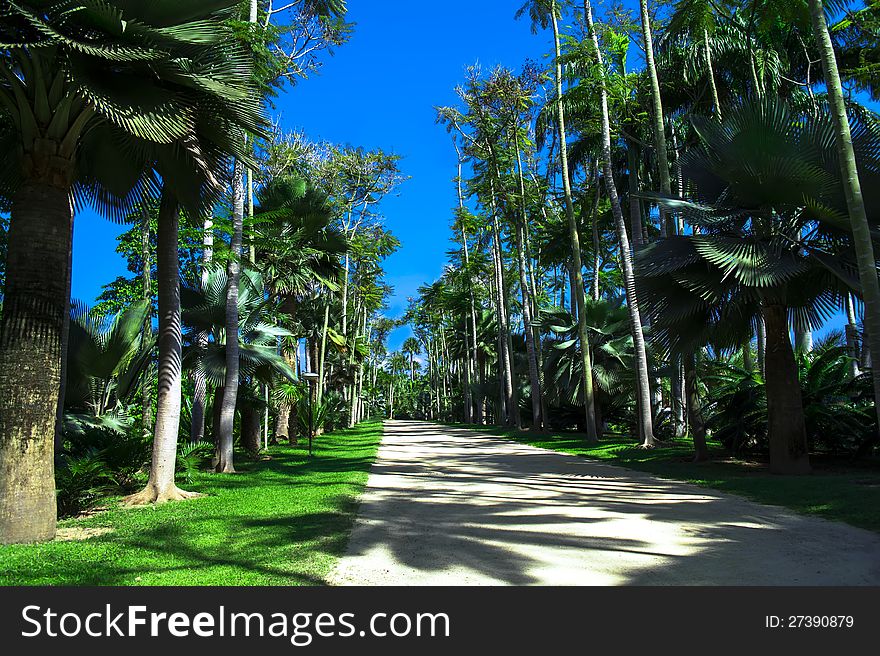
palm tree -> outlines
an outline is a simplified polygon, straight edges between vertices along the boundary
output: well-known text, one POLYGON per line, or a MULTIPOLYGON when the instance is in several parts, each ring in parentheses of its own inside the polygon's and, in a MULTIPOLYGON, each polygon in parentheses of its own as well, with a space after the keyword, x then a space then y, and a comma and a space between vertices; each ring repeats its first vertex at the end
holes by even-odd
POLYGON ((69 299, 66 281, 69 276, 74 197, 78 204, 90 199, 111 216, 118 216, 156 185, 143 182, 151 161, 150 146, 190 147, 194 120, 193 96, 220 79, 240 62, 232 50, 217 45, 227 34, 221 23, 238 2, 225 0, 170 4, 78 0, 72 3, 19 2, 4 8, 0 22, 3 39, 0 138, 6 156, 0 178, 0 194, 12 201, 4 311, 0 327, 0 458, 5 464, 0 477, 0 543, 51 539, 55 529, 52 440, 59 391, 62 332, 69 299), (226 64, 211 72, 221 51, 226 64))
POLYGON ((415 356, 420 354, 421 348, 418 340, 411 336, 404 341, 401 347, 401 351, 406 357, 408 355, 411 378, 411 382, 415 381, 416 364, 415 360, 415 356))
POLYGON ((585 414, 586 438, 588 442, 597 442, 595 407, 593 388, 591 354, 587 328, 583 320, 586 291, 584 284, 580 240, 574 206, 568 155, 565 109, 563 103, 563 83, 561 37, 558 22, 560 7, 557 0, 531 0, 517 12, 517 18, 528 13, 532 21, 533 28, 552 26, 554 38, 555 59, 556 120, 566 216, 568 220, 571 251, 571 271, 573 275, 574 284, 572 292, 575 297, 573 302, 578 309, 579 325, 579 338, 581 342, 581 354, 583 361, 583 381, 585 402, 584 406, 585 414))
POLYGON ((633 336, 638 397, 638 409, 643 446, 650 447, 655 445, 647 354, 641 316, 638 301, 629 240, 614 177, 612 159, 611 126, 604 64, 593 19, 591 2, 584 0, 584 8, 588 31, 588 40, 592 47, 592 54, 600 69, 600 98, 602 133, 602 157, 603 175, 612 210, 621 253, 621 265, 633 336))
POLYGON ((151 355, 154 342, 152 334, 143 334, 143 324, 150 311, 150 301, 139 301, 111 318, 94 315, 87 306, 74 302, 71 312, 70 330, 66 371, 65 416, 65 432, 92 427, 101 427, 120 432, 130 423, 130 411, 135 395, 149 373, 151 355))
MULTIPOLYGON (((859 293, 851 228, 846 218, 845 193, 837 172, 838 160, 833 144, 834 128, 829 114, 820 106, 800 115, 772 96, 756 103, 748 102, 726 110, 724 121, 693 119, 701 143, 683 161, 700 203, 657 197, 669 210, 683 213, 700 234, 664 240, 649 247, 640 262, 640 287, 649 303, 655 339, 673 353, 687 353, 711 339, 716 351, 737 350, 762 318, 766 334, 765 371, 772 471, 783 473, 802 473, 809 470, 803 406, 790 334, 790 317, 800 330, 819 326, 832 313, 845 306, 849 293, 859 293)), ((863 124, 854 134, 854 145, 865 174, 879 187, 877 157, 880 134, 863 124)))
MULTIPOLYGON (((217 440, 215 461, 219 461, 222 435, 219 418, 227 375, 228 350, 227 311, 228 272, 224 267, 214 264, 198 288, 185 287, 182 291, 183 323, 187 326, 184 362, 187 367, 201 366, 208 382, 216 387, 215 402, 221 404, 213 410, 219 424, 212 427, 217 440), (209 335, 208 342, 203 342, 201 335, 209 335)), ((260 273, 250 269, 242 269, 237 306, 239 334, 238 349, 239 364, 236 368, 243 380, 270 385, 279 378, 291 382, 295 375, 289 363, 277 353, 277 340, 290 337, 291 333, 280 325, 275 310, 274 301, 264 299, 264 280, 260 273)), ((254 417, 254 407, 258 403, 252 394, 237 397, 237 408, 241 411, 243 423, 247 426, 254 417)), ((249 450, 253 450, 253 431, 251 427, 242 437, 249 450)))
MULTIPOLYGON (((270 295, 279 301, 281 310, 288 316, 288 327, 292 329, 298 307, 303 298, 313 296, 320 298, 320 290, 339 291, 338 280, 341 274, 340 257, 348 252, 348 243, 341 231, 331 225, 334 215, 328 197, 301 178, 292 175, 270 180, 258 196, 259 205, 255 221, 255 249, 258 254, 259 268, 263 275, 270 295)), ((276 437, 288 437, 291 405, 282 399, 279 404, 276 437)), ((330 296, 324 296, 324 325, 321 335, 321 352, 326 356, 326 337, 329 326, 330 296)), ((323 395, 323 379, 319 383, 318 401, 323 395)), ((293 357, 288 348, 284 348, 285 357, 293 357)), ((321 355, 318 366, 320 372, 323 368, 321 355)))
MULTIPOLYGON (((865 303, 864 315, 866 339, 872 353, 880 354, 880 282, 878 278, 877 265, 869 221, 867 216, 856 154, 853 145, 853 138, 833 45, 829 33, 822 0, 809 0, 809 5, 814 34, 820 48, 821 59, 835 131, 839 162, 854 245, 856 250, 859 274, 865 303)), ((880 366, 872 367, 876 412, 880 422, 880 366)))

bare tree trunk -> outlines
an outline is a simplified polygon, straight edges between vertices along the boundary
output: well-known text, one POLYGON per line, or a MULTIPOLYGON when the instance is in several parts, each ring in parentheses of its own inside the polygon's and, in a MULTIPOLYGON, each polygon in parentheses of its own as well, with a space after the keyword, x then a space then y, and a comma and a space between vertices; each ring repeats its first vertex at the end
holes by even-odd
MULTIPOLYGON (((852 139, 846 105, 833 46, 827 24, 822 0, 809 0, 814 35, 819 47, 824 75, 836 130, 837 142, 843 185, 846 197, 864 301, 865 339, 871 353, 880 353, 880 284, 870 228, 867 217, 852 139)), ((875 402, 875 411, 880 424, 880 366, 872 367, 875 402)))
POLYGON ((709 453, 706 441, 706 428, 702 413, 702 406, 699 391, 696 364, 696 355, 688 354, 683 357, 683 362, 687 402, 689 431, 694 443, 695 453, 694 461, 699 462, 709 460, 709 453))
POLYGON ((242 445, 247 452, 252 456, 257 456, 260 451, 260 417, 258 411, 249 403, 245 403, 241 410, 241 427, 242 445))
MULTIPOLYGON (((142 262, 141 276, 143 291, 143 297, 147 304, 147 309, 142 330, 142 338, 145 343, 152 338, 152 290, 151 269, 150 214, 145 204, 142 204, 141 254, 142 262)), ((142 390, 142 428, 145 433, 152 429, 152 380, 150 375, 145 375, 142 390)))
POLYGON ((780 474, 804 474, 810 472, 804 413, 797 365, 789 336, 789 327, 786 308, 780 305, 764 304, 762 308, 767 338, 765 385, 768 411, 768 435, 770 447, 770 472, 780 474))
POLYGON ((722 121, 722 111, 719 98, 711 52, 708 30, 704 28, 703 32, 704 42, 704 46, 711 91, 715 113, 718 121, 722 121))
POLYGON ((239 310, 238 306, 243 232, 244 196, 243 167, 240 161, 236 160, 233 173, 233 232, 230 246, 231 256, 228 266, 228 282, 226 298, 226 371, 220 430, 220 440, 217 453, 218 459, 216 469, 218 473, 235 473, 233 461, 234 425, 238 393, 240 362, 239 333, 239 310))
POLYGON ((325 306, 323 325, 321 336, 318 371, 319 377, 317 385, 317 403, 321 404, 323 399, 325 380, 325 366, 326 354, 327 334, 329 327, 329 318, 330 306, 328 302, 325 306))
MULTIPOLYGON (((630 250, 626 227, 616 187, 613 179, 610 119, 604 71, 600 81, 603 148, 603 161, 605 182, 611 205, 621 249, 621 264, 633 337, 639 401, 640 431, 643 446, 650 447, 655 445, 653 430, 653 418, 651 412, 651 397, 646 348, 637 298, 630 250)), ((602 57, 593 23, 590 0, 585 0, 584 7, 594 55, 602 67, 602 57)))
POLYGON ((156 419, 149 481, 143 491, 125 498, 125 504, 140 505, 186 499, 197 495, 179 489, 175 483, 176 456, 180 418, 182 385, 182 341, 178 243, 179 210, 177 201, 167 189, 163 189, 159 212, 158 230, 157 267, 159 322, 158 351, 158 378, 156 419))
POLYGON ((69 305, 68 284, 73 217, 69 186, 56 186, 51 181, 28 181, 20 187, 14 196, 8 236, 7 276, 0 330, 0 544, 23 543, 52 540, 56 529, 56 507, 54 477, 54 440, 59 398, 64 317, 69 305))
POLYGON ((519 269, 523 320, 528 362, 532 412, 532 430, 542 430, 544 426, 541 400, 542 396, 539 369, 537 359, 537 351, 532 314, 532 304, 531 289, 528 279, 528 272, 525 248, 525 232, 528 222, 528 217, 524 199, 526 194, 521 156, 518 137, 515 133, 514 144, 517 155, 517 172, 520 196, 520 222, 515 228, 519 269))
MULTIPOLYGON (((205 432, 205 416, 207 400, 207 382, 201 355, 199 355, 193 371, 194 389, 192 405, 190 439, 193 444, 204 440, 205 432)), ((213 223, 210 218, 205 218, 203 228, 203 265, 201 274, 202 288, 206 286, 208 279, 210 266, 213 261, 213 246, 214 242, 213 223)), ((209 335, 205 330, 197 335, 196 342, 199 354, 204 353, 208 345, 209 335)))
MULTIPOLYGON (((646 65, 649 75, 652 103, 652 129, 655 152, 659 173, 661 192, 667 196, 671 195, 671 181, 668 157, 668 150, 665 132, 665 121, 658 75, 654 55, 652 31, 648 9, 647 0, 640 0, 640 10, 643 40, 646 59, 646 65)), ((661 224, 664 228, 666 236, 673 236, 676 232, 673 218, 661 208, 661 224)))
POLYGON ((860 375, 859 362, 859 343, 858 330, 855 310, 852 295, 847 295, 847 323, 845 327, 845 331, 847 350, 847 354, 851 360, 850 365, 850 374, 851 378, 855 378, 860 375))

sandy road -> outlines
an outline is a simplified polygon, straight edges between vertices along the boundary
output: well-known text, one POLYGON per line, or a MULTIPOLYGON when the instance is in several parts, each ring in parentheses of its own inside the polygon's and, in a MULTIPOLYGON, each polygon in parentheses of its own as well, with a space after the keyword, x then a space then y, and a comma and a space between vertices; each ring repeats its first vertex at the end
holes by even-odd
POLYGON ((388 422, 377 460, 373 467, 348 548, 330 580, 339 585, 880 585, 880 535, 843 524, 797 514, 728 495, 572 456, 555 453, 464 430, 416 422, 388 422))

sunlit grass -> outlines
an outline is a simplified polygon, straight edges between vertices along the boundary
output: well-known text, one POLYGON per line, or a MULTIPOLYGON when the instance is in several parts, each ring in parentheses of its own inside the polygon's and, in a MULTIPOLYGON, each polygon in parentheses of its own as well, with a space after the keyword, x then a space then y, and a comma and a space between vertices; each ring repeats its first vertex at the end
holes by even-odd
POLYGON ((641 449, 630 439, 615 437, 604 438, 598 445, 587 445, 580 434, 536 434, 520 431, 511 431, 494 427, 476 427, 480 430, 537 447, 599 460, 664 477, 744 496, 759 502, 782 506, 799 512, 847 522, 856 526, 880 532, 880 464, 876 459, 856 460, 813 456, 814 474, 807 476, 782 476, 769 474, 765 462, 731 459, 718 443, 709 443, 713 460, 706 463, 693 463, 693 446, 686 440, 676 440, 650 450, 641 449))
POLYGON ((58 525, 65 529, 110 528, 108 533, 80 541, 0 547, 0 585, 320 585, 345 548, 356 511, 357 498, 365 484, 382 435, 381 422, 369 422, 353 428, 317 438, 314 458, 310 461, 304 448, 271 447, 270 460, 252 461, 240 456, 237 475, 197 474, 192 484, 182 486, 207 496, 182 503, 133 509, 114 508, 87 518, 66 520, 58 525))

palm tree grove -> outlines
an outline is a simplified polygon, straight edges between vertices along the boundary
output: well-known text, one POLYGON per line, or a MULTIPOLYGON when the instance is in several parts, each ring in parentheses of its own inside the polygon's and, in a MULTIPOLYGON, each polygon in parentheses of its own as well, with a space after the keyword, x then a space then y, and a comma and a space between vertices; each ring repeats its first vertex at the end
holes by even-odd
POLYGON ((440 5, 336 0, 0 0, 0 585, 880 585, 880 374, 871 357, 880 353, 880 9, 878 0, 532 0, 440 5))

